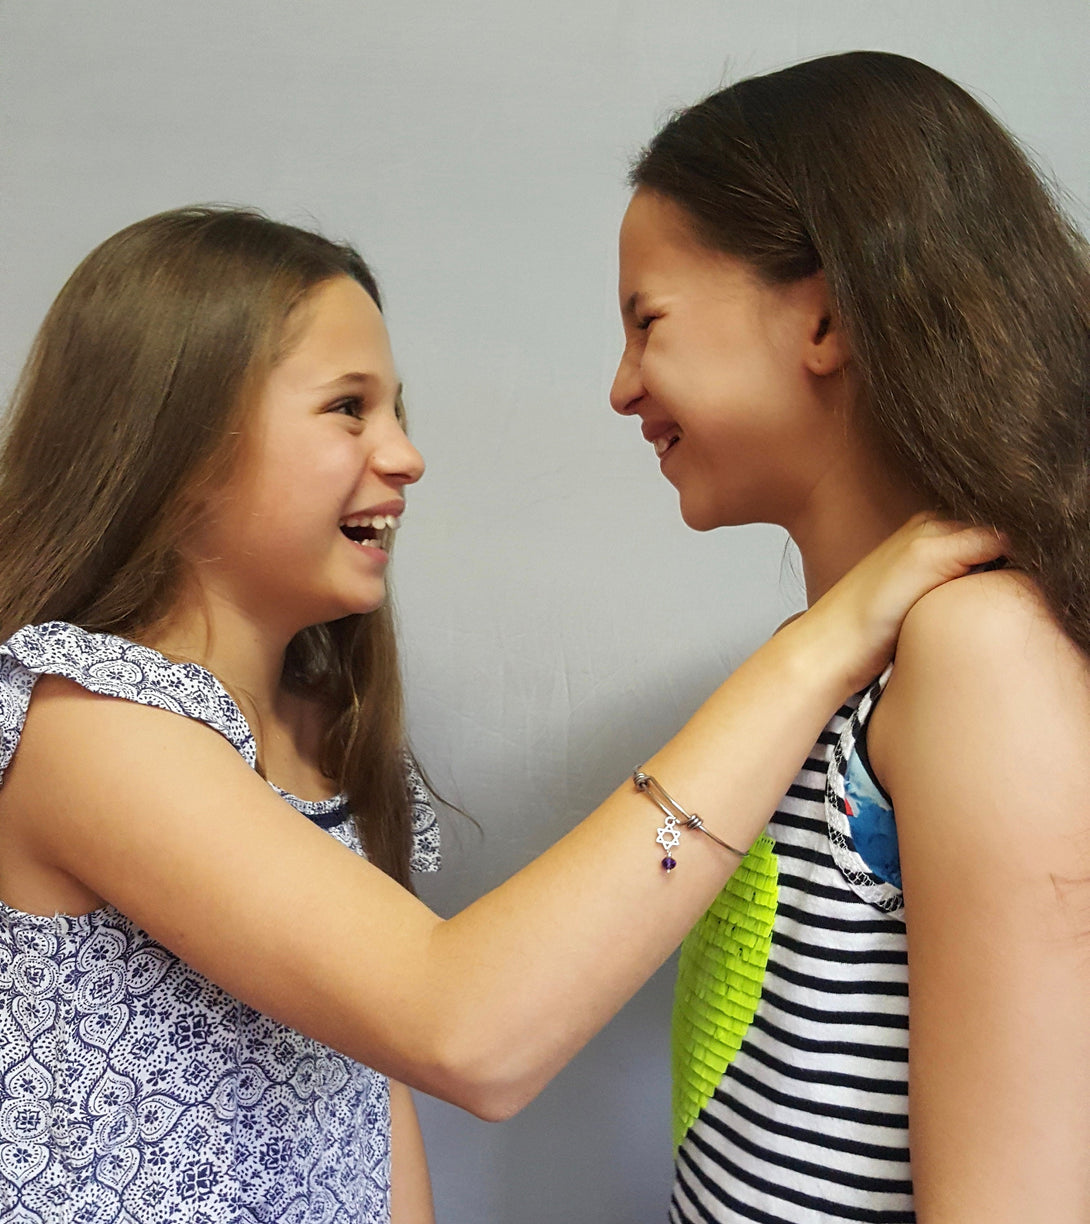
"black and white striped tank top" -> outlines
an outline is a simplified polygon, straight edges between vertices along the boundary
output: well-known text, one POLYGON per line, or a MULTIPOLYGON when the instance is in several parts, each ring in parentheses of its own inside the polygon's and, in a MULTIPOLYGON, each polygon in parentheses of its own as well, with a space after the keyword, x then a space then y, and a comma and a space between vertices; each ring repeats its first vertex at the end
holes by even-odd
POLYGON ((906 937, 892 810, 860 765, 860 733, 889 675, 888 670, 860 697, 854 698, 833 717, 757 845, 682 947, 674 1021, 675 1181, 669 1216, 671 1224, 737 1220, 797 1224, 831 1220, 899 1224, 914 1221, 908 1145, 908 996, 906 937))

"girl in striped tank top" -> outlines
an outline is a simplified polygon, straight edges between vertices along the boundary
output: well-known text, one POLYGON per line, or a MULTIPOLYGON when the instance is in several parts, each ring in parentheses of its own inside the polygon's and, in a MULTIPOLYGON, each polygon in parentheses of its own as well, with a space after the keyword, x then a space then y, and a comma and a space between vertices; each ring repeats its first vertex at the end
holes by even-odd
POLYGON ((933 70, 897 55, 852 52, 737 83, 673 117, 638 158, 620 241, 620 297, 627 342, 611 395, 615 410, 639 417, 689 525, 699 530, 758 521, 784 525, 800 549, 809 603, 909 515, 923 508, 998 527, 1009 537, 1009 565, 928 594, 907 617, 894 664, 833 715, 765 832, 682 948, 674 1027, 676 1176, 670 1221, 1053 1222, 1090 1220, 1090 685, 1090 284, 1085 247, 1008 134, 969 94, 933 70))

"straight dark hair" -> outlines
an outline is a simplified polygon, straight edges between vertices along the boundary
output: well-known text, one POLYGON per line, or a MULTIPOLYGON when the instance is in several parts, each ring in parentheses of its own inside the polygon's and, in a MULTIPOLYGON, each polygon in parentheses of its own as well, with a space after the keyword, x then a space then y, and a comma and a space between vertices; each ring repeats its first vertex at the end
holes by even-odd
MULTIPOLYGON (((177 544, 200 513, 202 494, 229 476, 242 451, 248 410, 289 339, 289 320, 319 286, 342 275, 358 281, 381 309, 380 293, 370 270, 354 248, 243 209, 192 207, 165 212, 129 226, 100 245, 81 263, 59 294, 41 327, 13 398, 0 457, 0 641, 25 624, 61 619, 93 631, 145 639, 170 612, 187 578, 177 544)), ((387 607, 303 630, 288 644, 284 683, 315 698, 328 713, 321 767, 348 796, 363 846, 373 862, 410 888, 411 810, 407 787, 402 693, 392 612, 387 607)))
POLYGON ((938 72, 911 59, 887 53, 857 52, 816 59, 725 88, 673 117, 639 156, 630 175, 631 185, 663 195, 684 209, 699 243, 744 259, 770 283, 783 283, 824 271, 840 324, 848 336, 859 384, 858 424, 891 474, 941 513, 1003 530, 1011 541, 1010 560, 1033 576, 1062 628, 1085 653, 1090 654, 1090 270, 1085 239, 1063 212, 1012 137, 970 94, 938 72))

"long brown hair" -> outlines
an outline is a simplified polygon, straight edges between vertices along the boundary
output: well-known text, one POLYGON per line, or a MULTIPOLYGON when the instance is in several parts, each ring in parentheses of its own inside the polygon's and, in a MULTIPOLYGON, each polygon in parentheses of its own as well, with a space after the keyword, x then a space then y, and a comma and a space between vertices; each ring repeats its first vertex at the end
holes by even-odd
POLYGON ((840 324, 846 329, 860 386, 858 422, 891 472, 940 512, 1007 532, 1012 562, 1032 574, 1065 632, 1090 655, 1090 265, 1085 241, 1055 202, 1009 133, 967 92, 938 72, 910 59, 886 53, 856 52, 817 59, 725 88, 673 117, 638 157, 630 183, 668 197, 687 213, 698 242, 746 260, 770 282, 783 283, 824 270, 840 324))
MULTIPOLYGON (((340 275, 354 278, 382 308, 375 279, 355 249, 247 210, 194 207, 162 213, 128 227, 101 244, 77 268, 53 304, 36 339, 14 396, 0 458, 0 641, 25 624, 64 619, 88 630, 141 638, 165 617, 180 593, 186 576, 177 544, 200 510, 201 493, 227 476, 238 457, 248 408, 281 352, 290 316, 316 287, 340 275)), ((363 845, 372 861, 408 887, 411 833, 405 762, 402 696, 392 612, 387 608, 302 630, 288 646, 284 682, 315 697, 330 714, 322 765, 349 798, 363 845)))

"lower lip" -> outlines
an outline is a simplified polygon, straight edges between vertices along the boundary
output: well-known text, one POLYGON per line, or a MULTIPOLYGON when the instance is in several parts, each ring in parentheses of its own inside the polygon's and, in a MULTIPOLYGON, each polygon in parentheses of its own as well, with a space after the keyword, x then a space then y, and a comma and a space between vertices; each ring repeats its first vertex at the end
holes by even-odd
POLYGON ((679 443, 676 441, 660 454, 657 455, 661 469, 667 459, 676 449, 679 443))
POLYGON ((355 550, 371 559, 384 563, 388 563, 389 559, 389 555, 387 551, 375 544, 354 541, 344 536, 347 541, 355 550))

